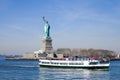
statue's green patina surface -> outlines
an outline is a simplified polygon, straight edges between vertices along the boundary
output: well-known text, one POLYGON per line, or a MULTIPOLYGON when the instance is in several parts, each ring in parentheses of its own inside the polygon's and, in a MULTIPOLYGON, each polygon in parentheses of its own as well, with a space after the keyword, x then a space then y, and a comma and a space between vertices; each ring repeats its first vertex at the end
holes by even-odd
POLYGON ((44 37, 46 38, 50 38, 50 26, 47 20, 46 21, 44 16, 43 18, 44 24, 44 37))

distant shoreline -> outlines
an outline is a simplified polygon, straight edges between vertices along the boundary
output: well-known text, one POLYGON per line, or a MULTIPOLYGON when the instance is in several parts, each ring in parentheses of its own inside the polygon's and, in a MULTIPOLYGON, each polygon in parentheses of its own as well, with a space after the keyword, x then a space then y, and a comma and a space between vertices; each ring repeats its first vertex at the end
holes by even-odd
POLYGON ((5 60, 40 60, 37 58, 5 58, 5 60))
MULTIPOLYGON (((5 58, 5 60, 39 60, 39 58, 5 58)), ((112 59, 109 61, 119 61, 120 59, 112 59)))
POLYGON ((120 59, 111 59, 111 61, 119 61, 120 59))
MULTIPOLYGON (((39 58, 24 58, 20 56, 18 57, 14 57, 16 56, 12 57, 14 56, 10 57, 12 56, 0 55, 1 56, 5 57, 5 60, 39 60, 39 58)), ((120 58, 114 58, 109 61, 119 61, 120 59, 120 58)))

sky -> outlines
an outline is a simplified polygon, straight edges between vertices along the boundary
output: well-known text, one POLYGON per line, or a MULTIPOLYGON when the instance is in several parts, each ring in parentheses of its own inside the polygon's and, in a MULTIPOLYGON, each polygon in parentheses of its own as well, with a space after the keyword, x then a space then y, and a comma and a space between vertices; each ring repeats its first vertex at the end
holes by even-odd
POLYGON ((120 53, 120 0, 0 0, 0 54, 19 54, 30 53, 39 50, 41 47, 44 31, 44 23, 42 19, 43 15, 49 23, 51 28, 50 29, 50 34, 53 41, 53 47, 54 49, 61 48, 79 48, 84 49, 84 48, 88 49, 90 48, 101 49, 105 49, 112 50, 118 53, 120 53))

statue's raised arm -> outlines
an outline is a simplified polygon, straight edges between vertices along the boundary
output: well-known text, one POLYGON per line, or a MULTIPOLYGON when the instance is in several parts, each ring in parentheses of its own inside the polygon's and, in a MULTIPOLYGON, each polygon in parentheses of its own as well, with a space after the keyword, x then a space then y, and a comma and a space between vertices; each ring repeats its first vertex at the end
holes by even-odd
POLYGON ((44 15, 43 17, 43 21, 46 22, 44 15))

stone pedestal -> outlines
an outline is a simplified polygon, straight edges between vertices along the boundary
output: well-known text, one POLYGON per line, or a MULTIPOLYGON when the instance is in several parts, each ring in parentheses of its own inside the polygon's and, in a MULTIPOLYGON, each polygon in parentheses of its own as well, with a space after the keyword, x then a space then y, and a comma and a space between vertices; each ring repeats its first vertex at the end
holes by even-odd
POLYGON ((44 38, 42 41, 42 49, 41 50, 46 53, 49 54, 53 54, 52 39, 50 38, 44 38))

